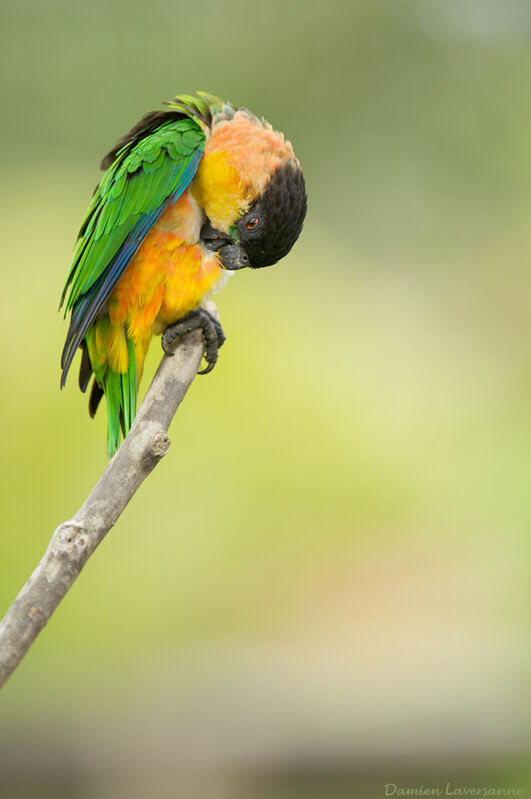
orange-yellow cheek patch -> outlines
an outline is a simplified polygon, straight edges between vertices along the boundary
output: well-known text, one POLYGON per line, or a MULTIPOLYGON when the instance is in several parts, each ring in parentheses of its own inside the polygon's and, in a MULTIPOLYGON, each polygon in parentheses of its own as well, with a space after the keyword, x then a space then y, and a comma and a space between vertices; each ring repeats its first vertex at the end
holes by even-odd
POLYGON ((192 185, 192 193, 199 205, 203 207, 213 226, 224 232, 228 232, 229 228, 238 218, 241 211, 246 211, 247 205, 244 190, 234 166, 230 163, 226 152, 216 151, 203 156, 195 179, 192 185))

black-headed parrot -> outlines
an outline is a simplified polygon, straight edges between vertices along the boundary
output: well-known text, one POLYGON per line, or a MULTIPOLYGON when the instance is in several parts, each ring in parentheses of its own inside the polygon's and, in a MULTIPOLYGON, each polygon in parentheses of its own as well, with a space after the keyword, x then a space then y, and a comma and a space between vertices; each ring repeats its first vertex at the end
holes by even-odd
POLYGON ((104 393, 107 400, 108 452, 112 456, 129 430, 136 413, 137 391, 150 338, 162 333, 162 346, 167 352, 177 336, 200 326, 204 333, 206 372, 212 369, 225 336, 218 321, 200 306, 214 291, 220 288, 232 271, 245 267, 256 268, 272 265, 288 253, 301 232, 307 206, 304 176, 291 144, 267 122, 210 94, 198 92, 196 96, 178 95, 161 110, 147 113, 104 158, 100 166, 106 171, 93 196, 79 234, 75 253, 62 298, 72 315, 61 360, 63 386, 78 347, 83 351, 78 384, 85 392, 94 373, 88 411, 93 417, 104 393))

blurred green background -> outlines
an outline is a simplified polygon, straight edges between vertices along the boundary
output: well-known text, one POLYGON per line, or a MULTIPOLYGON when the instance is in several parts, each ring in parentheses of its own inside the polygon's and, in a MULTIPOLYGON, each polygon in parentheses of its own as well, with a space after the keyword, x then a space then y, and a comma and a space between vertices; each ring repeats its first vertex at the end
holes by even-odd
MULTIPOLYGON (((142 114, 178 92, 209 89, 264 116, 291 139, 305 170, 310 212, 303 235, 291 254, 274 269, 235 275, 217 300, 228 341, 212 376, 196 379, 171 428, 172 450, 136 496, 0 695, 0 797, 278 799, 384 796, 384 785, 531 787, 528 768, 531 656, 528 576, 531 520, 531 227, 531 5, 525 0, 354 0, 165 2, 1 0, 0 247, 2 314, 0 611, 7 608, 39 559, 55 526, 75 512, 105 466, 105 419, 90 420, 73 375, 64 393, 59 391, 59 356, 66 330, 56 310, 78 227, 97 179, 99 159, 142 114)), ((161 356, 155 341, 144 383, 161 356)))

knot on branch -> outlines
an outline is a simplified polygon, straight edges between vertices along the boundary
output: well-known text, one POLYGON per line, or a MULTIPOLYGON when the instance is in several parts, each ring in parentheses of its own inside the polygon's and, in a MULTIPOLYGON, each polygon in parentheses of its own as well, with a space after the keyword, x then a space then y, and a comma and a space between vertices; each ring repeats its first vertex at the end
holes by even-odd
POLYGON ((153 436, 151 444, 151 453, 155 458, 159 459, 166 455, 170 447, 171 441, 164 431, 157 431, 153 436))
POLYGON ((143 470, 147 473, 166 455, 169 449, 171 442, 165 431, 161 427, 159 423, 146 424, 144 435, 137 444, 140 451, 140 462, 143 470))
POLYGON ((60 525, 57 529, 52 539, 52 549, 54 554, 58 556, 64 555, 70 558, 77 559, 83 555, 88 546, 89 540, 86 530, 83 524, 75 519, 73 519, 60 525))

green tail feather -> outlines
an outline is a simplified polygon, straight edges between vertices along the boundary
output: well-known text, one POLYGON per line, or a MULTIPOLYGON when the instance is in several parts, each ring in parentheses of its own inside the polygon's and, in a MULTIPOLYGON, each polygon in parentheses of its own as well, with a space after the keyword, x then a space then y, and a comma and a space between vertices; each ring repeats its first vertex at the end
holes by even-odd
POLYGON ((124 374, 119 374, 108 368, 103 379, 103 387, 106 394, 108 426, 108 454, 111 458, 120 446, 121 434, 125 437, 130 429, 136 414, 137 394, 137 373, 135 349, 132 341, 127 337, 127 344, 129 360, 128 371, 124 374))

